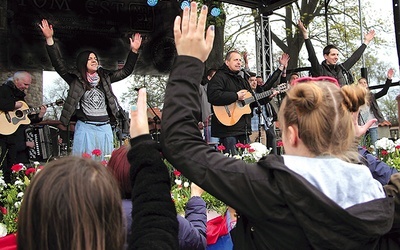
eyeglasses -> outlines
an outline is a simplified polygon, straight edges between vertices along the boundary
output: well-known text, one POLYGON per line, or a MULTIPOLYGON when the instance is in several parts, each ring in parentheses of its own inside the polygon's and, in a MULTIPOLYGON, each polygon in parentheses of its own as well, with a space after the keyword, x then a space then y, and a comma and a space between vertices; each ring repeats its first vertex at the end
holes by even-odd
POLYGON ((291 85, 295 86, 296 84, 300 83, 315 82, 324 81, 329 82, 335 84, 339 89, 340 87, 340 86, 336 78, 331 77, 327 76, 321 76, 317 77, 301 77, 296 79, 292 81, 291 85))

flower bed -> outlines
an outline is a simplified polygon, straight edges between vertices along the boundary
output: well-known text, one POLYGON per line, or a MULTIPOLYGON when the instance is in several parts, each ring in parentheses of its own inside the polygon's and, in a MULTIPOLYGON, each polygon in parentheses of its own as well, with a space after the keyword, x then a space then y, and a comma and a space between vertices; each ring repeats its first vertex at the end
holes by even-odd
POLYGON ((32 167, 27 167, 22 164, 16 164, 11 167, 12 171, 11 182, 7 184, 5 183, 2 170, 0 172, 0 237, 17 232, 17 224, 18 214, 23 197, 26 189, 34 175, 40 171, 43 167, 39 162, 35 162, 32 167))
MULTIPOLYGON (((184 214, 186 204, 190 197, 190 181, 185 177, 177 170, 166 160, 164 160, 165 164, 166 164, 170 171, 171 179, 172 183, 171 196, 174 201, 176 208, 178 214, 184 214)), ((257 143, 247 144, 237 143, 236 146, 238 152, 239 153, 235 155, 225 154, 225 156, 243 160, 249 163, 255 163, 261 158, 266 155, 270 152, 263 144, 256 142, 257 143)), ((202 196, 203 200, 206 202, 206 206, 208 210, 216 211, 219 214, 225 214, 227 208, 226 204, 225 204, 208 193, 204 192, 202 196)), ((222 153, 225 148, 223 145, 219 145, 216 149, 222 153)))
POLYGON ((400 139, 393 141, 385 137, 382 138, 376 141, 375 146, 376 147, 372 146, 371 147, 370 151, 375 151, 376 155, 380 160, 384 162, 390 166, 396 168, 400 173, 400 139))

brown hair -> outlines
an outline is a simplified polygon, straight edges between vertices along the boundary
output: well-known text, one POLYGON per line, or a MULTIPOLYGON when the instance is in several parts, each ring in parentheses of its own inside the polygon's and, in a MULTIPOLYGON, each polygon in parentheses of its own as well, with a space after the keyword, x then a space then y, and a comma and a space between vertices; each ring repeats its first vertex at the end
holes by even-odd
POLYGON ((365 103, 365 98, 366 90, 356 85, 349 85, 339 88, 331 82, 325 81, 307 81, 309 82, 297 84, 287 92, 287 96, 283 101, 282 105, 279 112, 279 119, 283 125, 284 130, 289 126, 294 125, 298 125, 299 136, 307 148, 316 156, 325 155, 332 155, 349 161, 356 160, 356 145, 355 134, 352 113, 358 111, 359 107, 365 103))
POLYGON ((53 249, 74 249, 78 250, 91 249, 101 250, 106 249, 122 249, 125 239, 121 201, 120 197, 116 191, 118 188, 117 184, 105 167, 93 160, 76 157, 66 157, 58 160, 54 160, 46 165, 43 170, 37 173, 32 180, 25 193, 18 219, 18 249, 40 250, 53 249))
POLYGON ((121 146, 121 147, 113 151, 110 159, 107 165, 109 169, 116 179, 120 189, 122 196, 122 198, 129 199, 131 198, 131 193, 132 187, 130 177, 130 164, 127 158, 128 146, 121 146))

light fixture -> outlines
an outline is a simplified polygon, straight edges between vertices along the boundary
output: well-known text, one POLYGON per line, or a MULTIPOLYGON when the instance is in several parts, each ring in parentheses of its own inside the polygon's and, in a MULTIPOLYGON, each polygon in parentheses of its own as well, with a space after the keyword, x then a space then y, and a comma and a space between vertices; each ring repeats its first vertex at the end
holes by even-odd
POLYGON ((157 6, 158 0, 147 0, 147 4, 152 7, 154 7, 156 4, 157 6))
POLYGON ((221 9, 215 5, 212 5, 210 8, 210 14, 215 17, 218 17, 221 13, 221 9))
POLYGON ((190 1, 188 0, 183 0, 181 1, 180 2, 180 6, 182 10, 186 7, 189 7, 190 9, 190 1))

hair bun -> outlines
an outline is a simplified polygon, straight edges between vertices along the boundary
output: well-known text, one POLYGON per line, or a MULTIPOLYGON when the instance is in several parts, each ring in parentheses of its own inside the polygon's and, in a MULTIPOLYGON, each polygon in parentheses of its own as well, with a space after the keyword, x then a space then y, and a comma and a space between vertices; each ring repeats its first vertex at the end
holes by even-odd
POLYGON ((321 103, 323 99, 323 93, 321 89, 317 86, 316 85, 311 83, 306 83, 308 84, 300 84, 296 86, 297 87, 288 92, 288 98, 290 98, 292 102, 295 106, 298 112, 302 114, 310 112, 318 108, 321 103))
POLYGON ((365 98, 366 98, 367 90, 364 88, 354 84, 350 85, 342 86, 341 91, 342 93, 344 98, 343 99, 343 105, 351 112, 356 112, 359 110, 360 106, 364 105, 366 101, 365 98))

